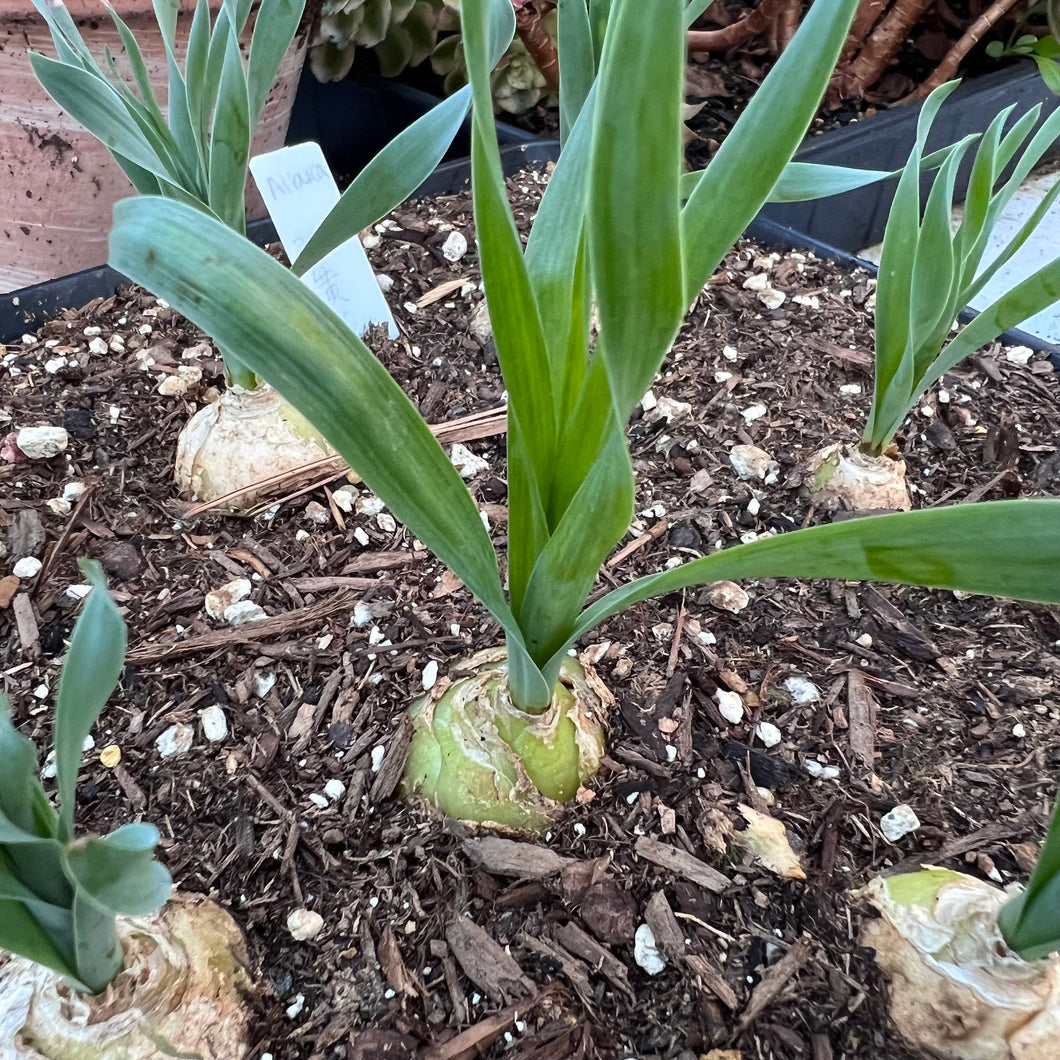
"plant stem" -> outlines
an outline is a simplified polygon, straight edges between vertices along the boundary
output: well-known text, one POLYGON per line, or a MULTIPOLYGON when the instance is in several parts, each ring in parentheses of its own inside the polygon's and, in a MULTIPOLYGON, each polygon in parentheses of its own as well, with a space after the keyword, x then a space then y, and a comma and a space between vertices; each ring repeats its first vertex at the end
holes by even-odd
POLYGON ((221 356, 224 364, 226 383, 229 386, 237 385, 246 390, 255 390, 261 383, 261 379, 248 368, 232 353, 221 350, 221 356))

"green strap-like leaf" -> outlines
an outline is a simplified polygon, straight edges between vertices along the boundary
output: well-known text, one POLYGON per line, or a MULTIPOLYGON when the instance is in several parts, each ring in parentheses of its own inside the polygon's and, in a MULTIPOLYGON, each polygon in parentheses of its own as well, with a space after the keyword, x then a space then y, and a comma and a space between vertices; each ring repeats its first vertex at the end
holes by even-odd
POLYGON ((1060 799, 1053 812, 1048 833, 1027 888, 1007 903, 1000 912, 998 922, 1003 936, 1010 947, 1027 961, 1036 960, 1060 949, 1060 799))
POLYGON ((693 191, 683 211, 686 303, 691 303, 718 264, 767 199, 800 143, 823 95, 859 0, 814 0, 793 39, 751 99, 693 191))
POLYGON ((55 832, 55 816, 53 810, 50 816, 41 807, 49 806, 37 779, 37 756, 33 743, 16 730, 10 720, 8 702, 0 692, 0 843, 24 842, 33 838, 53 839, 55 832))
POLYGON ((1060 301, 1060 258, 1057 258, 1017 284, 975 317, 946 347, 935 361, 913 396, 913 401, 941 376, 982 346, 1004 332, 1060 301))
MULTIPOLYGON (((568 642, 569 636, 606 556, 626 531, 632 514, 635 488, 633 472, 623 432, 616 427, 593 467, 546 545, 539 554, 519 617, 527 638, 527 645, 532 657, 544 666, 568 642)), ((544 673, 550 687, 558 676, 558 671, 544 673)))
POLYGON ((65 867, 69 878, 103 912, 113 915, 146 915, 157 911, 167 900, 172 889, 172 882, 166 869, 154 859, 154 849, 159 837, 157 829, 148 824, 131 824, 118 829, 104 838, 92 837, 76 841, 66 849, 65 867))
POLYGON ((253 33, 248 64, 247 80, 250 103, 250 124, 252 129, 257 124, 284 57, 294 38, 301 20, 304 7, 304 0, 269 0, 260 5, 253 33))
POLYGON ((60 837, 66 840, 72 839, 76 782, 84 742, 116 685, 124 662, 127 637, 125 624, 108 591, 100 565, 94 561, 83 560, 78 563, 84 575, 93 587, 76 622, 60 680, 55 711, 54 736, 60 816, 60 837))
POLYGON ((244 193, 252 133, 246 77, 238 40, 234 32, 230 30, 213 119, 209 156, 209 206, 220 219, 240 234, 245 231, 245 214, 244 193))
MULTIPOLYGON (((920 236, 920 161, 932 122, 943 102, 958 87, 955 81, 935 89, 924 103, 918 118, 916 139, 900 178, 887 220, 878 271, 875 322, 875 383, 872 404, 863 439, 873 452, 881 451, 894 435, 890 425, 903 419, 909 407, 909 396, 915 388, 914 368, 916 335, 910 329, 913 299, 912 275, 920 236)), ((952 145, 946 149, 948 159, 957 148, 952 145)))
POLYGON ((606 595, 584 611, 569 640, 574 642, 601 622, 637 602, 680 589, 724 579, 754 579, 774 577, 884 581, 958 590, 1046 603, 1060 603, 1060 499, 989 502, 856 519, 801 530, 740 545, 633 582, 606 595))
POLYGON ((596 59, 593 46, 593 36, 586 0, 557 0, 557 42, 560 76, 560 140, 565 144, 593 84, 596 73, 596 59))
POLYGON ((77 970, 71 956, 64 954, 22 901, 5 898, 3 872, 0 868, 0 948, 44 966, 79 984, 77 970))
POLYGON ((470 104, 470 88, 464 87, 435 106, 397 136, 375 156, 350 185, 301 251, 291 269, 300 276, 352 236, 373 224, 414 193, 440 162, 462 125, 470 104))
POLYGON ((78 978, 92 994, 101 991, 120 972, 123 962, 123 952, 117 935, 114 916, 99 909, 91 900, 85 891, 77 889, 71 910, 72 918, 73 951, 78 978))
POLYGON ((651 20, 644 20, 641 0, 616 0, 612 10, 598 80, 588 202, 590 265, 601 324, 601 347, 596 356, 603 355, 617 421, 623 424, 647 388, 673 342, 687 306, 681 270, 680 193, 681 153, 680 116, 684 70, 683 0, 653 0, 651 20))
POLYGON ((524 260, 539 310, 548 356, 556 420, 561 424, 580 389, 587 359, 588 341, 588 280, 585 256, 585 216, 593 126, 594 88, 556 165, 538 209, 526 247, 524 260))
POLYGON ((518 607, 530 573, 529 562, 543 545, 540 515, 545 511, 541 492, 554 470, 557 427, 548 352, 537 305, 508 198, 498 147, 492 100, 490 59, 499 47, 514 36, 515 19, 510 0, 463 0, 461 27, 472 94, 472 190, 477 241, 487 302, 503 303, 504 311, 491 316, 497 356, 508 392, 508 472, 522 493, 510 506, 509 523, 510 546, 509 585, 513 603, 518 607))

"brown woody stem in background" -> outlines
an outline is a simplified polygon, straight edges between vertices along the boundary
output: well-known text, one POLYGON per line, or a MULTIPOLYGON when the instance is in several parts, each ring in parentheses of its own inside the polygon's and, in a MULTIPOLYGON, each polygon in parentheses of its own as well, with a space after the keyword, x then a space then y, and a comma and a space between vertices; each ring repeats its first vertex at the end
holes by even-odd
POLYGON ((967 54, 995 24, 1021 0, 996 0, 987 10, 983 12, 952 47, 930 76, 913 92, 898 102, 902 104, 913 102, 924 98, 938 86, 954 77, 961 62, 967 54))
POLYGON ((854 58, 893 0, 861 0, 841 52, 838 65, 842 66, 854 58))
POLYGON ((787 47, 794 35, 798 27, 801 8, 801 0, 788 0, 777 8, 772 19, 769 35, 769 44, 775 55, 779 56, 787 47))
POLYGON ((852 59, 838 67, 833 78, 833 90, 841 98, 863 98, 869 87, 880 78, 908 37, 912 29, 935 0, 896 0, 883 17, 872 27, 862 47, 852 59))
POLYGON ((525 1, 521 4, 515 3, 516 30, 525 47, 544 77, 551 92, 559 92, 559 63, 556 45, 543 23, 543 16, 556 5, 549 2, 539 4, 525 1))
POLYGON ((769 28, 775 15, 784 8, 790 6, 790 0, 761 0, 760 4, 748 14, 734 23, 717 30, 690 30, 687 35, 688 48, 695 52, 723 51, 748 40, 769 28))

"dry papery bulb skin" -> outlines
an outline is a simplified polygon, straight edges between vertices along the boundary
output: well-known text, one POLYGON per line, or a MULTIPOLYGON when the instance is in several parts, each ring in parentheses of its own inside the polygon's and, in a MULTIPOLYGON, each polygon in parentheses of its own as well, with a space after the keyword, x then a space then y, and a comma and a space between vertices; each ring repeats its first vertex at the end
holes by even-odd
POLYGON ((252 986, 242 932, 227 911, 203 896, 177 893, 155 916, 117 919, 118 934, 125 954, 125 967, 103 991, 93 996, 78 994, 62 976, 23 958, 0 956, 0 1060, 171 1060, 175 1056, 195 1056, 205 1060, 238 1060, 247 1050, 252 986))

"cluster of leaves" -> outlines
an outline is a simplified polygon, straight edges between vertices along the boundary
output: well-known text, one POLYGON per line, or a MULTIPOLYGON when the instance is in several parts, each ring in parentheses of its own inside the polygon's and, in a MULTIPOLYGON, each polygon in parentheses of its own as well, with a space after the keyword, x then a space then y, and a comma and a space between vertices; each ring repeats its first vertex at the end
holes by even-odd
POLYGON ((1052 187, 1010 241, 986 264, 984 259, 995 224, 1019 187, 1060 135, 1060 110, 1054 112, 1037 128, 1041 107, 1033 107, 1006 129, 1014 107, 1006 108, 995 117, 981 138, 971 135, 933 155, 930 163, 939 167, 925 205, 921 206, 920 179, 925 163, 924 147, 936 114, 959 83, 951 82, 934 91, 922 107, 918 120, 916 141, 901 176, 886 227, 878 277, 875 334, 876 377, 871 412, 861 446, 875 456, 885 451, 912 407, 936 380, 989 341, 1060 299, 1060 255, 1000 295, 947 343, 955 318, 1027 242, 1060 195, 1060 182, 1052 187), (973 141, 980 140, 972 166, 960 224, 954 229, 952 222, 957 171, 973 141), (1015 159, 1010 176, 1002 176, 1015 159))
POLYGON ((1048 33, 1016 33, 1009 42, 991 41, 986 48, 987 54, 996 59, 1007 57, 1027 57, 1035 62, 1044 81, 1051 92, 1060 96, 1060 0, 1046 0, 1040 4, 1034 4, 1027 12, 1028 17, 1035 14, 1044 15, 1048 33))
MULTIPOLYGON (((167 104, 164 114, 150 81, 143 53, 133 33, 112 7, 106 8, 121 37, 131 75, 131 83, 108 50, 101 63, 88 48, 67 8, 58 0, 32 0, 48 24, 57 53, 55 60, 34 52, 29 56, 34 73, 53 99, 108 148, 139 194, 165 196, 205 211, 241 234, 245 232, 245 190, 253 135, 280 66, 294 38, 303 13, 304 0, 262 0, 257 8, 248 59, 241 54, 240 38, 249 20, 254 0, 225 0, 211 28, 210 0, 197 0, 182 65, 178 59, 177 28, 180 0, 153 0, 153 9, 166 52, 168 69, 167 104)), ((252 390, 257 380, 226 350, 225 363, 230 379, 252 390)))
MULTIPOLYGON (((254 365, 336 446, 403 522, 461 577, 506 630, 512 698, 527 710, 544 710, 567 647, 601 621, 643 598, 722 578, 778 576, 886 579, 1036 599, 1060 599, 1060 501, 957 507, 817 527, 714 554, 621 587, 583 609, 602 561, 629 526, 634 480, 623 425, 667 354, 689 303, 781 178, 821 97, 856 1, 815 3, 802 29, 682 205, 680 122, 686 6, 678 0, 658 1, 646 23, 635 0, 614 0, 601 50, 585 5, 571 3, 560 10, 561 67, 570 75, 562 103, 568 137, 524 252, 507 201, 492 117, 489 70, 514 36, 510 0, 463 0, 464 32, 473 97, 473 185, 478 243, 498 353, 509 396, 508 467, 509 480, 508 595, 473 500, 412 405, 364 344, 275 261, 175 203, 143 200, 119 203, 112 239, 111 263, 154 290, 254 365), (589 306, 599 306, 600 335, 590 348, 589 306), (1025 547, 1013 550, 1012 522, 1019 519, 1025 547), (363 422, 385 423, 386 429, 364 433, 363 422)), ((360 176, 360 213, 349 202, 324 225, 295 266, 299 272, 367 222, 405 145, 360 176)))
POLYGON ((80 989, 94 993, 103 989, 122 967, 123 955, 115 928, 116 915, 144 915, 159 909, 171 891, 170 875, 152 856, 159 837, 155 827, 142 823, 127 824, 104 837, 74 835, 76 784, 83 744, 116 684, 124 661, 126 626, 110 597, 98 562, 81 561, 81 568, 93 587, 76 625, 62 671, 55 708, 54 739, 58 810, 53 806, 37 778, 38 762, 33 744, 12 727, 6 699, 0 694, 0 947, 67 976, 80 989))

